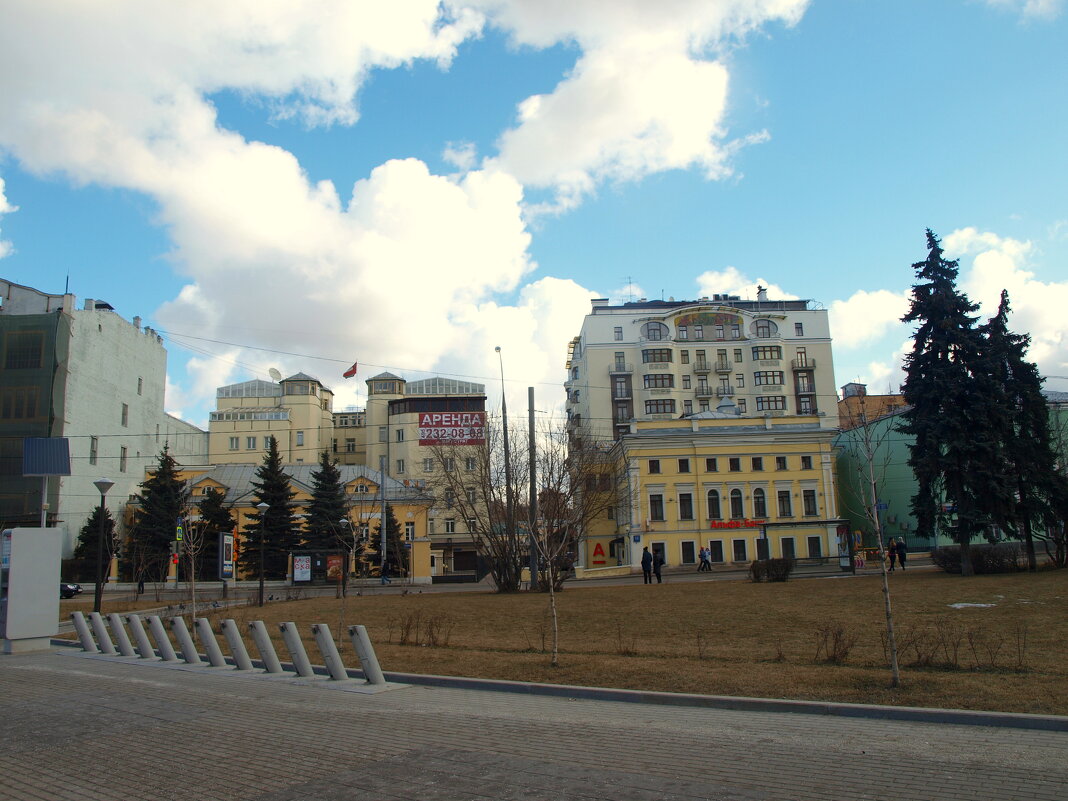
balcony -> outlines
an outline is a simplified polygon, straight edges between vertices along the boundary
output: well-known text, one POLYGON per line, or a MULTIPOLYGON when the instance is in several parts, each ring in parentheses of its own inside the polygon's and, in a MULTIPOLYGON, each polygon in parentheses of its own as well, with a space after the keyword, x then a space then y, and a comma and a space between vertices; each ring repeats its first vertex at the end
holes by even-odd
POLYGON ((633 363, 615 362, 609 366, 608 371, 610 375, 616 375, 633 374, 634 370, 633 363))
POLYGON ((720 386, 716 388, 716 396, 720 398, 733 396, 735 393, 735 388, 732 386, 720 386))
POLYGON ((633 397, 633 393, 631 389, 614 388, 612 391, 611 396, 613 400, 629 400, 633 397))
POLYGON ((795 371, 812 370, 816 369, 816 361, 813 359, 809 359, 796 359, 791 361, 791 368, 795 371))
POLYGON ((714 393, 713 387, 706 385, 699 385, 694 392, 696 398, 709 398, 713 397, 714 393))
POLYGON ((715 362, 714 368, 717 373, 722 374, 730 374, 733 370, 733 364, 726 360, 719 360, 715 362))
POLYGON ((712 367, 710 362, 702 360, 697 360, 692 366, 692 372, 699 374, 707 374, 711 371, 712 367))
POLYGON ((808 382, 802 382, 797 384, 796 393, 799 395, 815 394, 816 392, 815 384, 808 382))

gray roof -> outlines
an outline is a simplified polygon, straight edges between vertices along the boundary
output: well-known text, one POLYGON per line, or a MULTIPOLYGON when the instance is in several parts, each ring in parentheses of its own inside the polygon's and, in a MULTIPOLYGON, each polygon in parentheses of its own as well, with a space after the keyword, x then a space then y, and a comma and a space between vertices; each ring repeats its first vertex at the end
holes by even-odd
POLYGON ((285 381, 312 381, 321 384, 321 381, 315 377, 299 371, 298 373, 282 380, 285 381))

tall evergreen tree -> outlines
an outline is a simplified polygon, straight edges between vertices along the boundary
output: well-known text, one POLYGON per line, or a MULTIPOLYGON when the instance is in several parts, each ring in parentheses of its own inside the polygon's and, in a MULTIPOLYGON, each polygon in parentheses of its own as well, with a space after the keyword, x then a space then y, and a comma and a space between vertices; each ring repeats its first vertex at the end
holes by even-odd
POLYGON ((222 533, 232 532, 235 522, 230 510, 223 505, 225 494, 214 488, 209 488, 197 505, 204 530, 204 538, 202 556, 198 566, 198 578, 212 580, 218 578, 218 564, 219 542, 222 533))
POLYGON ((1037 570, 1034 540, 1034 526, 1055 523, 1058 509, 1063 506, 1068 495, 1068 484, 1057 469, 1057 456, 1051 431, 1048 404, 1042 392, 1042 379, 1035 364, 1026 359, 1031 337, 1011 332, 1008 327, 1009 301, 1008 292, 1003 290, 997 314, 983 328, 989 374, 999 383, 1004 405, 1001 425, 1005 456, 1009 463, 1011 480, 1015 493, 1015 502, 998 521, 1003 528, 1013 531, 1024 540, 1029 570, 1037 570))
MULTIPOLYGON (((387 563, 389 574, 393 576, 401 576, 406 575, 409 568, 408 549, 402 539, 400 526, 394 514, 392 505, 387 505, 386 532, 387 563)), ((382 551, 381 524, 375 527, 371 536, 371 546, 377 555, 379 562, 382 551)))
POLYGON ((169 448, 166 444, 159 455, 157 469, 149 472, 149 477, 140 484, 141 490, 139 507, 135 512, 127 558, 127 565, 131 572, 162 578, 166 576, 171 550, 171 545, 175 538, 178 519, 186 513, 189 499, 186 482, 178 477, 178 464, 169 452, 169 448))
POLYGON ((346 499, 345 490, 336 461, 332 460, 328 452, 324 450, 320 455, 319 470, 311 472, 312 484, 312 496, 307 508, 305 543, 307 548, 315 550, 337 550, 340 546, 339 535, 348 536, 348 529, 342 530, 340 522, 346 515, 346 499))
POLYGON ((902 321, 917 324, 912 351, 906 356, 903 395, 910 407, 903 415, 902 431, 912 435, 909 462, 919 484, 910 504, 921 536, 933 536, 955 516, 952 536, 961 547, 962 575, 971 575, 970 542, 1003 516, 1011 498, 1000 430, 1001 388, 985 369, 982 337, 976 327, 975 306, 957 287, 958 261, 945 260, 939 239, 927 230, 928 258, 913 265, 918 281, 913 287, 912 305, 902 321))
POLYGON ((292 509, 292 499, 295 495, 291 488, 289 476, 284 472, 276 438, 269 437, 268 449, 252 483, 254 489, 253 506, 263 503, 270 505, 263 520, 258 512, 250 516, 244 531, 244 542, 239 559, 240 567, 248 576, 258 576, 260 568, 260 551, 262 538, 264 576, 269 579, 285 579, 289 552, 300 544, 292 509))
POLYGON ((78 577, 82 580, 96 580, 95 568, 101 527, 101 518, 103 518, 104 534, 104 559, 109 561, 116 549, 115 532, 115 524, 109 510, 105 507, 97 505, 81 529, 73 555, 75 560, 84 560, 84 568, 78 577))

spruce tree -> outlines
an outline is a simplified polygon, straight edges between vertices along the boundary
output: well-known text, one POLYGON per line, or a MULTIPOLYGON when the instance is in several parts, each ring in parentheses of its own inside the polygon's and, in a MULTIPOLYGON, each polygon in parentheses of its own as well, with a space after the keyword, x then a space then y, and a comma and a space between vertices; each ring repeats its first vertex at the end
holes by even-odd
POLYGON ((1008 461, 1012 487, 1015 491, 1015 501, 998 520, 1000 525, 1023 539, 1030 572, 1038 570, 1034 542, 1034 526, 1057 523, 1057 509, 1065 504, 1068 488, 1064 478, 1057 469, 1057 455, 1054 447, 1046 398, 1042 393, 1042 379, 1035 364, 1026 359, 1031 337, 1011 332, 1008 327, 1009 295, 1003 289, 997 313, 984 328, 987 362, 991 377, 999 383, 999 393, 1004 405, 1001 425, 1005 457, 1008 461))
POLYGON ((328 452, 324 450, 320 455, 319 470, 312 472, 312 494, 307 509, 305 540, 306 547, 313 550, 336 550, 340 547, 339 535, 348 536, 348 528, 343 531, 340 521, 346 517, 346 499, 345 490, 336 461, 332 460, 328 452))
MULTIPOLYGON (((98 551, 98 542, 100 538, 101 520, 103 516, 104 534, 104 545, 105 559, 110 560, 111 555, 115 552, 115 524, 109 510, 105 507, 97 505, 81 529, 73 555, 73 559, 85 561, 86 568, 95 570, 95 562, 98 551)), ((85 580, 90 577, 95 581, 95 574, 91 572, 84 572, 85 580)))
POLYGON ((203 534, 204 542, 198 571, 200 579, 211 580, 218 578, 219 545, 220 537, 223 533, 231 532, 236 524, 230 510, 223 505, 225 494, 214 488, 209 488, 197 505, 204 530, 203 534))
POLYGON ((300 544, 300 538, 296 532, 291 500, 295 495, 291 488, 289 477, 284 471, 275 437, 268 437, 268 449, 253 481, 253 506, 263 503, 270 505, 262 521, 259 511, 249 517, 249 522, 245 528, 239 561, 242 569, 249 577, 258 576, 260 568, 261 538, 262 544, 264 576, 268 579, 285 579, 287 570, 289 552, 300 544))
POLYGON ((917 324, 912 350, 906 357, 903 396, 910 408, 903 414, 902 431, 912 436, 909 461, 919 486, 910 504, 921 536, 934 536, 955 517, 952 535, 961 548, 962 575, 971 575, 970 542, 1003 515, 1011 490, 1007 481, 1000 423, 1001 390, 985 369, 982 336, 976 327, 975 306, 957 287, 958 261, 945 260, 939 239, 927 230, 928 258, 913 265, 918 281, 913 287, 912 305, 902 321, 917 324))
POLYGON ((186 482, 178 477, 178 464, 170 454, 166 444, 159 455, 157 469, 149 472, 149 477, 140 484, 141 490, 139 507, 136 511, 129 539, 127 565, 131 572, 162 578, 166 575, 179 518, 186 514, 189 498, 186 482))

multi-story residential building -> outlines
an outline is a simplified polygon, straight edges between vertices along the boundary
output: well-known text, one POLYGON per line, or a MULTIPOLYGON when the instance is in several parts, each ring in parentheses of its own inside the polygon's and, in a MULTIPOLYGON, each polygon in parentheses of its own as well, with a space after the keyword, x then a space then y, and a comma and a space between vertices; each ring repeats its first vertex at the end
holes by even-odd
POLYGON ((837 557, 840 535, 831 444, 837 425, 830 333, 826 311, 805 300, 770 301, 762 288, 754 302, 723 294, 694 301, 642 301, 614 306, 597 299, 568 351, 567 407, 569 428, 587 441, 615 443, 609 451, 616 470, 625 474, 624 489, 612 521, 591 528, 579 560, 587 569, 622 563, 637 568, 643 547, 661 551, 668 565, 696 564, 698 549, 710 546, 714 561, 741 562, 764 556, 837 557))
POLYGON ((334 433, 332 443, 332 452, 339 463, 350 465, 367 464, 366 437, 366 410, 352 407, 333 413, 334 433))
POLYGON ((105 301, 89 299, 78 310, 74 294, 50 294, 7 281, 0 281, 0 480, 0 519, 6 525, 39 525, 43 500, 47 505, 47 521, 65 531, 64 556, 70 555, 79 531, 100 500, 93 481, 105 476, 115 482, 107 497, 109 508, 120 521, 122 506, 137 487, 165 444, 178 459, 204 462, 207 451, 207 432, 163 412, 167 354, 161 337, 136 318, 125 320, 105 301), (67 438, 70 456, 70 475, 43 480, 21 475, 24 438, 67 438), (42 484, 48 488, 42 500, 42 484))
POLYGON ((209 416, 209 462, 215 464, 260 463, 267 449, 268 436, 276 438, 282 460, 288 464, 316 463, 321 452, 332 448, 334 427, 332 409, 333 393, 317 379, 302 372, 278 381, 252 380, 217 388, 217 408, 209 416))

